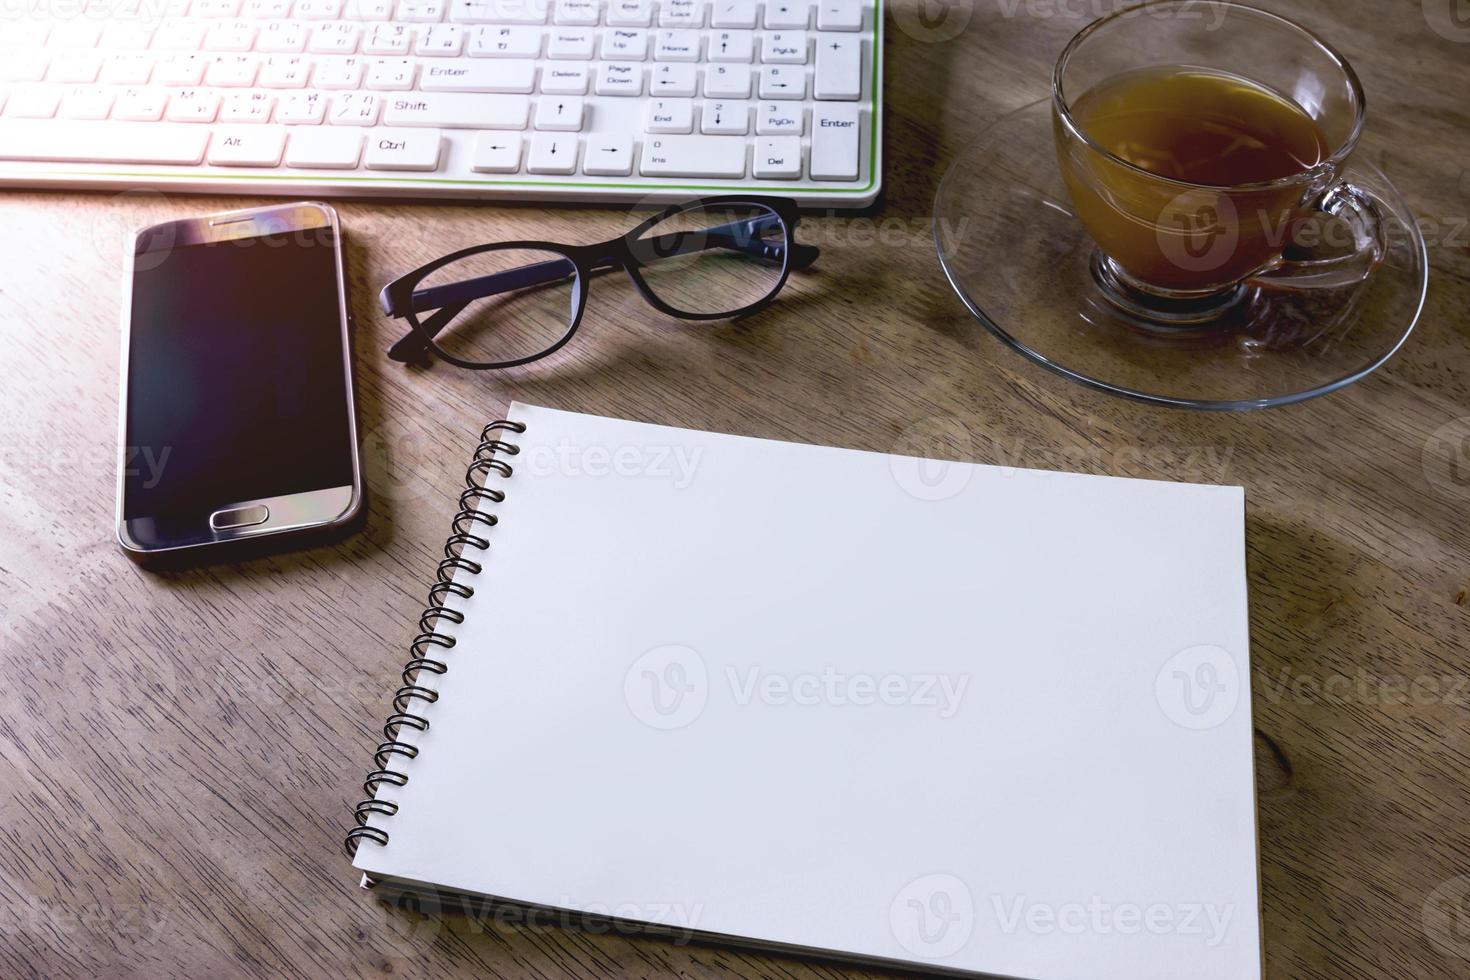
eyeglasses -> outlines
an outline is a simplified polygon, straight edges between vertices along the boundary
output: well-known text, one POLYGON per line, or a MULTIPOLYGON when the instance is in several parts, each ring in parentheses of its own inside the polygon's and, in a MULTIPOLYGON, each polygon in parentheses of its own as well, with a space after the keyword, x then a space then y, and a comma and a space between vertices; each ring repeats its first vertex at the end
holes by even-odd
POLYGON ((655 308, 677 318, 699 321, 737 317, 761 311, 773 301, 794 269, 808 268, 819 256, 819 248, 794 242, 794 231, 800 219, 798 205, 790 199, 753 197, 713 197, 665 209, 620 238, 597 245, 576 246, 540 241, 519 241, 478 246, 450 254, 388 284, 379 300, 388 316, 405 320, 414 328, 388 350, 393 361, 420 363, 430 351, 447 362, 469 369, 510 368, 544 358, 564 346, 578 330, 586 307, 589 284, 595 274, 623 269, 644 299, 655 308))

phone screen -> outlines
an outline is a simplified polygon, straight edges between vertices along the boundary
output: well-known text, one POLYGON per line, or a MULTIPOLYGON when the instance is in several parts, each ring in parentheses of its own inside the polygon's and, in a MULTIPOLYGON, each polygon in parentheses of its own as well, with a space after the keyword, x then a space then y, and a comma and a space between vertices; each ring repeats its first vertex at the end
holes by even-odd
POLYGON ((330 228, 162 248, 135 257, 128 364, 123 517, 192 523, 231 503, 352 485, 354 481, 353 432, 341 316, 335 239, 330 228))

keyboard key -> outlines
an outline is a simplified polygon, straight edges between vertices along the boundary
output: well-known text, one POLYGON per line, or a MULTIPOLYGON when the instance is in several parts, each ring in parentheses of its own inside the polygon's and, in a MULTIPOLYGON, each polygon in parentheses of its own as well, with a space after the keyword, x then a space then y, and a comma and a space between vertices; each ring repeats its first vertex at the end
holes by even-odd
POLYGON ((660 9, 659 24, 663 27, 696 28, 703 26, 705 6, 704 0, 662 0, 660 9))
POLYGON ((532 137, 526 171, 533 174, 568 175, 575 172, 578 160, 580 138, 574 135, 538 134, 532 137))
POLYGON ((654 58, 659 61, 698 62, 701 51, 701 36, 699 32, 691 30, 661 30, 657 32, 654 58))
POLYGON ((595 26, 600 22, 601 8, 600 0, 557 0, 554 16, 554 23, 563 26, 595 26))
POLYGON ((798 65, 807 63, 809 45, 808 34, 804 31, 773 31, 765 34, 762 39, 761 62, 769 64, 791 64, 798 65))
POLYGON ((539 29, 522 26, 487 26, 476 28, 470 36, 468 54, 473 57, 518 58, 538 58, 541 52, 543 32, 539 29))
POLYGON ((711 102, 704 105, 701 120, 701 131, 706 134, 715 135, 746 135, 749 128, 749 104, 742 102, 711 102))
POLYGON ((833 31, 856 32, 862 30, 864 21, 862 0, 818 0, 817 11, 817 28, 823 31, 833 31))
POLYGON ((154 65, 154 58, 150 53, 121 53, 110 55, 104 59, 99 79, 103 84, 116 85, 146 85, 152 77, 154 65))
POLYGON ((231 94, 225 98, 219 119, 223 123, 238 123, 261 124, 269 122, 273 113, 276 99, 274 95, 264 92, 238 92, 231 94))
POLYGON ((694 65, 678 63, 666 63, 653 68, 650 83, 650 94, 659 97, 692 97, 697 94, 698 81, 697 70, 694 65))
POLYGON ((44 78, 50 64, 50 53, 41 49, 7 51, 0 55, 0 82, 39 82, 44 78))
POLYGON ((287 135, 285 129, 277 127, 240 127, 217 129, 211 141, 208 154, 208 161, 211 165, 231 167, 276 167, 280 165, 284 152, 287 135))
POLYGON ((99 76, 103 59, 96 52, 60 52, 53 59, 46 77, 48 81, 56 83, 95 83, 99 76))
POLYGON ((232 18, 238 16, 243 0, 195 0, 191 8, 192 16, 203 18, 232 18))
POLYGON ((363 53, 373 55, 406 55, 411 51, 414 35, 411 27, 403 24, 375 24, 364 41, 362 47, 363 53))
POLYGON ((645 176, 697 177, 734 179, 743 178, 746 173, 747 143, 742 137, 700 136, 651 136, 644 141, 639 171, 645 176))
POLYGON ((584 156, 583 173, 590 176, 631 176, 633 168, 633 137, 626 135, 612 135, 592 138, 588 140, 584 156))
MULTIPOLYGON (((443 21, 447 6, 446 0, 400 0, 398 5, 396 19, 400 21, 412 23, 439 23, 443 21)), ((466 9, 481 5, 466 4, 466 9)), ((489 6, 493 4, 482 5, 489 6)))
POLYGON ((714 31, 710 36, 708 58, 713 62, 751 63, 755 48, 755 35, 753 31, 743 30, 714 31))
POLYGON ((524 140, 518 136, 510 136, 500 133, 486 133, 480 135, 477 141, 472 166, 473 171, 484 173, 514 173, 520 171, 524 140))
POLYGON ((792 29, 803 29, 807 27, 810 19, 811 8, 809 0, 768 0, 765 9, 764 27, 769 30, 792 29))
MULTIPOLYGON (((241 9, 241 17, 249 19, 272 21, 281 21, 289 17, 293 0, 246 0, 241 9)), ((387 19, 388 13, 388 5, 387 0, 383 0, 384 9, 382 19, 387 19)))
POLYGON ((685 99, 667 100, 662 99, 649 102, 645 128, 647 132, 661 134, 688 134, 693 132, 694 104, 691 100, 685 99))
POLYGON ((443 64, 426 62, 422 70, 421 89, 427 92, 468 92, 526 94, 533 92, 536 74, 536 62, 528 60, 497 60, 475 61, 461 60, 443 64))
POLYGON ((357 51, 361 35, 360 25, 348 22, 336 22, 319 25, 312 34, 307 49, 314 53, 335 54, 351 54, 357 51))
POLYGON ((307 27, 301 23, 281 22, 268 23, 259 33, 256 48, 260 53, 300 53, 305 49, 309 35, 307 27))
POLYGON ((346 90, 359 88, 365 75, 366 61, 358 58, 338 58, 324 57, 317 61, 313 73, 312 83, 316 88, 346 90))
POLYGON ((759 97, 763 99, 794 100, 805 99, 807 91, 807 75, 804 68, 797 66, 773 66, 760 69, 759 97))
POLYGON ((594 58, 595 44, 595 32, 585 29, 563 29, 559 28, 552 31, 547 46, 547 54, 550 59, 590 61, 594 58))
POLYGON ((329 100, 323 94, 315 92, 292 92, 281 98, 276 114, 276 121, 283 124, 312 126, 323 124, 329 100))
POLYGON ((190 87, 202 84, 208 62, 204 56, 197 54, 178 54, 168 58, 157 66, 155 74, 155 83, 166 86, 190 87))
POLYGON ((365 84, 365 88, 382 91, 400 91, 413 89, 416 78, 416 64, 413 60, 404 58, 379 58, 370 63, 365 84))
POLYGON ((206 74, 206 84, 216 87, 240 88, 254 86, 260 67, 258 60, 253 55, 226 55, 213 58, 208 66, 206 74))
MULTIPOLYGON (((76 16, 83 8, 75 8, 72 17, 54 24, 46 44, 53 50, 63 48, 84 48, 88 49, 97 47, 104 26, 95 20, 76 16)), ((6 8, 7 34, 10 26, 9 21, 17 7, 13 5, 6 8)))
MULTIPOLYGON (((341 17, 344 4, 342 0, 297 0, 295 7, 295 17, 302 20, 337 20, 341 17)), ((195 0, 196 5, 204 0, 195 0)))
POLYGON ((92 86, 78 86, 63 93, 58 113, 60 117, 70 119, 97 120, 106 119, 112 110, 115 94, 108 88, 92 86))
POLYGON ((653 0, 611 0, 608 12, 608 25, 613 26, 644 27, 651 26, 653 14, 653 0))
POLYGON ((534 119, 534 128, 539 131, 579 132, 584 128, 586 109, 585 101, 579 97, 543 98, 538 103, 534 119))
POLYGON ((819 100, 856 101, 862 96, 862 42, 858 37, 844 38, 823 38, 818 47, 814 77, 814 97, 819 100))
POLYGON ((763 136, 789 135, 802 136, 804 129, 804 109, 800 106, 794 106, 787 103, 763 103, 759 108, 756 133, 763 136))
POLYGON ((364 137, 362 130, 346 128, 307 128, 291 130, 285 160, 286 166, 307 169, 356 169, 362 156, 364 137))
POLYGON ((222 101, 220 94, 202 90, 183 90, 174 95, 170 100, 165 117, 172 122, 199 123, 211 123, 215 121, 222 101))
POLYGON ((436 57, 458 57, 464 49, 466 35, 462 27, 451 25, 432 25, 420 31, 414 46, 414 53, 419 56, 436 57))
POLYGON ((753 0, 714 0, 711 12, 711 26, 717 28, 753 29, 757 27, 757 3, 753 0))
POLYGON ((855 181, 859 175, 860 142, 859 112, 856 106, 838 104, 834 105, 819 105, 813 110, 810 169, 811 177, 816 180, 855 181))
POLYGON ((158 89, 140 88, 126 88, 119 93, 113 109, 112 118, 123 121, 153 122, 162 119, 167 105, 168 96, 166 91, 158 89))
POLYGON ((206 127, 172 126, 155 123, 137 125, 113 122, 44 121, 0 119, 0 160, 154 165, 198 165, 203 161, 210 134, 206 127))
POLYGON ((364 164, 369 170, 409 171, 437 171, 442 149, 442 135, 438 130, 414 131, 380 129, 369 132, 364 164))
POLYGON ((211 25, 206 34, 203 44, 204 49, 213 52, 247 52, 252 50, 255 45, 257 30, 256 24, 246 21, 223 21, 211 25))
POLYGON ((609 61, 631 61, 638 62, 646 60, 648 51, 648 33, 642 30, 630 29, 612 29, 603 32, 602 49, 602 57, 609 61))
POLYGON ((283 89, 302 88, 306 86, 311 67, 311 62, 301 57, 289 56, 276 56, 268 59, 262 68, 258 82, 261 87, 273 89, 283 89))
POLYGON ((450 16, 450 22, 464 24, 525 24, 540 25, 546 23, 549 5, 548 0, 455 0, 450 16))
POLYGON ((115 51, 142 51, 150 46, 156 25, 131 21, 113 21, 105 25, 98 46, 104 50, 115 51))
POLYGON ((800 179, 802 172, 802 143, 799 137, 771 137, 758 139, 754 153, 753 175, 758 179, 800 179))
POLYGON ((568 65, 564 67, 557 65, 548 65, 542 69, 541 91, 546 94, 560 94, 581 95, 586 93, 590 74, 589 68, 585 65, 568 65))
POLYGON ((383 124, 396 127, 420 127, 523 130, 527 124, 530 106, 529 98, 507 95, 492 97, 469 94, 415 94, 390 98, 385 108, 383 124))
POLYGON ((378 95, 368 93, 350 92, 333 97, 328 114, 328 122, 337 125, 368 127, 376 124, 382 107, 382 101, 378 95))
POLYGON ((596 81, 596 94, 625 97, 640 96, 643 91, 643 68, 639 65, 607 63, 599 65, 596 81))
POLYGON ((196 51, 201 48, 207 25, 199 22, 183 21, 165 22, 154 35, 152 46, 153 50, 168 51, 196 51))
POLYGON ((707 66, 705 73, 705 83, 704 94, 709 98, 742 99, 749 98, 751 94, 753 76, 751 67, 747 65, 721 65, 707 66))

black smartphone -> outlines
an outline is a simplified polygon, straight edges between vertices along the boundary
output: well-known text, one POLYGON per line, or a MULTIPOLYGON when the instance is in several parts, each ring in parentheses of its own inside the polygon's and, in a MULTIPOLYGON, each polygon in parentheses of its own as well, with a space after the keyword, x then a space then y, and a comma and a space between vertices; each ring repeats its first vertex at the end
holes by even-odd
POLYGON ((274 539, 345 527, 360 513, 363 500, 340 226, 335 210, 325 204, 306 202, 232 212, 156 225, 137 232, 128 251, 123 312, 116 539, 136 558, 192 552, 250 539, 274 539))

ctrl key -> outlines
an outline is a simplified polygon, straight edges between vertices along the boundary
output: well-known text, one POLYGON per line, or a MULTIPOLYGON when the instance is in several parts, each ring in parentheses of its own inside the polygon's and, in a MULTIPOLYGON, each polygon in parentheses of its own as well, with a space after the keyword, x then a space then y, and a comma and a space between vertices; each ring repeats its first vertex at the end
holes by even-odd
POLYGON ((434 171, 438 169, 442 148, 442 133, 438 130, 410 129, 377 129, 368 132, 365 168, 372 170, 399 171, 434 171))

